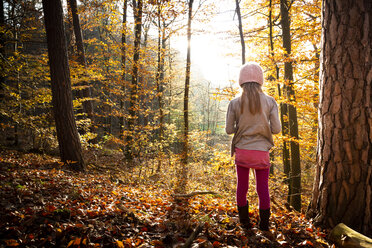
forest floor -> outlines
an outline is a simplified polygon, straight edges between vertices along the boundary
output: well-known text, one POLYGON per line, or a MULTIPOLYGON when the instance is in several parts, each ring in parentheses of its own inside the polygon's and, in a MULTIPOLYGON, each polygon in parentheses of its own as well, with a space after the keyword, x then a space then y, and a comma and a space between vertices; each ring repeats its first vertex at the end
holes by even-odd
POLYGON ((189 197, 176 197, 170 190, 152 183, 127 183, 117 177, 111 172, 104 173, 100 170, 90 168, 87 173, 76 173, 61 165, 56 158, 7 150, 0 152, 0 247, 18 246, 24 247, 181 247, 189 241, 193 241, 189 247, 331 247, 327 240, 327 231, 312 226, 311 222, 302 214, 287 209, 284 202, 275 201, 273 209, 270 232, 262 232, 257 229, 258 213, 254 208, 250 212, 251 219, 255 227, 248 231, 243 229, 238 223, 237 211, 234 203, 215 195, 196 195, 189 197), (195 238, 191 237, 195 233, 195 238))

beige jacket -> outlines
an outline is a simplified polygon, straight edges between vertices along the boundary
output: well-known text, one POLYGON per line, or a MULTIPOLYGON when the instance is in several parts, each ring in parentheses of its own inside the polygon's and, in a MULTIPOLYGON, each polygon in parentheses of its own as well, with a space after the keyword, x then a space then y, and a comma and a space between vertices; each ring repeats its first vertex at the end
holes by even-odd
POLYGON ((253 116, 246 107, 244 113, 240 115, 240 108, 241 98, 239 97, 232 100, 229 104, 227 112, 226 123, 225 129, 227 134, 234 134, 231 146, 231 156, 234 156, 235 147, 242 149, 265 151, 269 151, 274 145, 272 134, 278 134, 281 130, 281 125, 279 120, 277 103, 273 98, 263 93, 260 93, 262 112, 253 116))

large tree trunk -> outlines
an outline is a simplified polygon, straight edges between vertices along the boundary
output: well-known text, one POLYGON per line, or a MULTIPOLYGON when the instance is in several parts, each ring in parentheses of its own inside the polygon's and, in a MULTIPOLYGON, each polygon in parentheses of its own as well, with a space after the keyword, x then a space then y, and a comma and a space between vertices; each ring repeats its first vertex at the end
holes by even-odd
MULTIPOLYGON (((77 53, 78 54, 77 59, 78 63, 85 68, 86 68, 86 60, 84 48, 83 43, 83 38, 81 29, 80 22, 77 10, 77 4, 76 0, 68 0, 68 2, 70 6, 72 16, 74 32, 76 41, 77 53)), ((84 111, 91 120, 92 121, 93 121, 94 116, 93 115, 93 104, 91 99, 90 101, 91 95, 91 90, 89 85, 87 82, 83 82, 79 85, 83 86, 83 89, 79 91, 79 96, 84 99, 83 103, 83 107, 84 111), (88 98, 88 101, 87 99, 83 98, 88 98)), ((93 130, 94 124, 92 123, 91 126, 91 130, 93 130)))
POLYGON ((138 96, 138 78, 140 51, 140 46, 142 27, 142 7, 143 5, 142 0, 137 1, 133 0, 133 6, 135 23, 134 36, 135 34, 134 45, 133 65, 132 72, 132 79, 130 89, 130 97, 128 110, 129 114, 128 125, 129 130, 131 131, 129 135, 126 136, 126 141, 125 156, 130 162, 133 158, 134 146, 134 137, 136 130, 136 121, 137 117, 136 104, 138 104, 137 100, 138 96))
POLYGON ((241 13, 239 4, 239 0, 236 0, 236 11, 238 19, 239 25, 239 31, 241 44, 242 50, 242 64, 245 64, 245 44, 243 31, 242 22, 241 13))
MULTIPOLYGON (((295 95, 293 83, 293 72, 292 63, 289 58, 284 64, 284 78, 288 86, 286 88, 286 92, 288 100, 290 103, 286 106, 288 107, 289 133, 291 138, 290 145, 290 152, 291 156, 290 163, 290 173, 289 180, 290 184, 289 201, 292 206, 298 211, 302 210, 301 209, 301 177, 300 154, 298 139, 298 128, 296 107, 292 104, 295 103, 295 95)), ((286 51, 286 57, 290 57, 291 51, 290 17, 289 16, 289 4, 287 0, 280 0, 281 19, 282 31, 283 46, 286 51)))
POLYGON ((65 37, 65 33, 63 25, 63 17, 62 6, 60 0, 42 0, 43 5, 45 25, 46 30, 51 79, 52 93, 52 100, 58 140, 61 159, 62 161, 71 165, 74 170, 84 170, 84 161, 83 161, 81 145, 76 125, 73 111, 71 87, 70 75, 65 37))
POLYGON ((329 227, 333 227, 341 222, 355 230, 371 237, 372 233, 372 188, 372 104, 371 100, 372 62, 372 2, 367 0, 349 0, 339 1, 323 0, 322 19, 322 44, 320 78, 320 95, 318 141, 318 162, 310 210, 307 215, 315 218, 315 223, 329 227))

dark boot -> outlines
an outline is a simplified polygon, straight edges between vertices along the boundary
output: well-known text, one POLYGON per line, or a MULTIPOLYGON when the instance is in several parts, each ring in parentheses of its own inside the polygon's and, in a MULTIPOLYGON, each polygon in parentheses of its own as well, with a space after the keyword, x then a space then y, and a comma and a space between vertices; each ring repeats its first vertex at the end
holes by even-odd
POLYGON ((249 208, 248 201, 246 206, 239 207, 238 205, 239 220, 243 227, 248 229, 249 228, 251 227, 249 216, 249 208))
POLYGON ((259 229, 263 231, 269 231, 269 222, 270 214, 270 209, 264 209, 266 210, 260 209, 259 210, 260 218, 259 229))

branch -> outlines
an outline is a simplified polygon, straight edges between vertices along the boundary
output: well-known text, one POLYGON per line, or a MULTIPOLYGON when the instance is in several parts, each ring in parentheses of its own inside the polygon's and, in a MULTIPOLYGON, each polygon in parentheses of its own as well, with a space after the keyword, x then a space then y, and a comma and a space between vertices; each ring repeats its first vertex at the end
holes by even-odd
POLYGON ((329 235, 330 240, 331 240, 341 247, 362 247, 360 248, 368 247, 372 247, 372 239, 368 238, 368 237, 361 234, 348 227, 345 224, 341 223, 334 227, 329 235))
POLYGON ((204 223, 199 223, 195 230, 193 232, 182 247, 182 248, 186 248, 190 247, 192 243, 194 240, 202 230, 204 225, 204 223))
POLYGON ((206 192, 200 191, 196 191, 188 194, 173 194, 173 197, 192 197, 198 195, 212 194, 213 195, 218 195, 220 194, 212 191, 204 191, 206 192))

